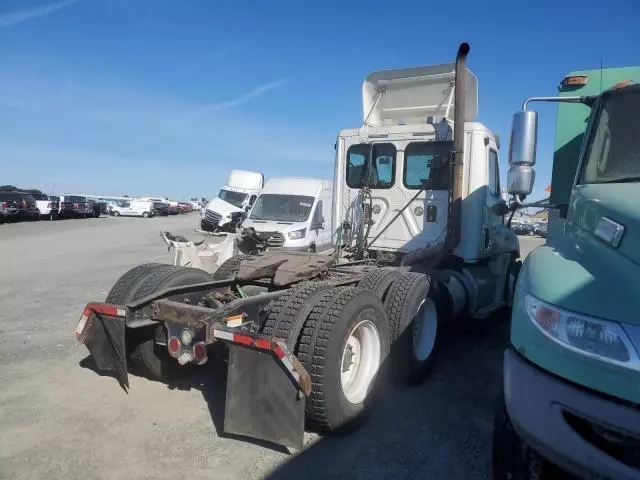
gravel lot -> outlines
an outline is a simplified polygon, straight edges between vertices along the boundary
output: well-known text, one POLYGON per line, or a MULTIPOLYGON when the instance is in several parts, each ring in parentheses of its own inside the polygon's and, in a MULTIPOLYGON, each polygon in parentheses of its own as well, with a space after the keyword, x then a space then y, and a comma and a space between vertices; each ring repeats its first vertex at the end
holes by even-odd
MULTIPOLYGON (((306 450, 294 456, 279 448, 220 436, 224 389, 224 366, 210 366, 181 390, 132 376, 130 393, 126 395, 112 378, 102 377, 81 365, 88 351, 76 342, 73 333, 82 309, 89 300, 102 300, 119 276, 136 264, 155 261, 170 263, 172 259, 158 233, 163 229, 189 236, 199 217, 194 214, 151 219, 111 218, 8 224, 0 226, 0 469, 1 479, 99 479, 148 478, 153 480, 184 478, 247 479, 260 478, 389 478, 477 479, 489 477, 489 458, 493 411, 499 388, 501 355, 505 340, 505 322, 492 321, 460 329, 455 337, 450 333, 443 341, 440 360, 432 377, 420 387, 397 390, 384 398, 365 427, 347 438, 320 437, 308 433, 306 450)), ((521 238, 524 254, 540 243, 541 239, 521 238)))

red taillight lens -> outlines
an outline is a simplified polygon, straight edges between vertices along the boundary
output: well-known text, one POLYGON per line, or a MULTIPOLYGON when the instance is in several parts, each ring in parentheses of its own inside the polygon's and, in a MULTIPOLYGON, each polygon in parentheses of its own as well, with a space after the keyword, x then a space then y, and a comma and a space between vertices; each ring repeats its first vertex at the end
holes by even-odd
POLYGON ((27 202, 23 200, 21 203, 21 208, 27 208, 27 202))
POLYGON ((80 204, 78 203, 74 203, 74 208, 78 209, 80 208, 80 204))
POLYGON ((206 362, 207 360, 207 352, 206 345, 204 342, 200 342, 196 344, 195 344, 193 348, 193 355, 195 359, 198 364, 202 364, 206 362))
POLYGON ((168 341, 168 348, 169 352, 173 355, 175 355, 180 351, 181 345, 180 340, 176 337, 171 337, 168 341))

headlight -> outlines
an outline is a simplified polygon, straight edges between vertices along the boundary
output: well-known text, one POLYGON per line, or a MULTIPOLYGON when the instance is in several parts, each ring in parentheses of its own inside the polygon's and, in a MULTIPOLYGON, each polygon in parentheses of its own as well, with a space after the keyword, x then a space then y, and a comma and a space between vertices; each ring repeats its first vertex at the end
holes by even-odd
POLYGON ((566 311, 542 301, 530 295, 526 295, 525 300, 526 311, 532 323, 542 331, 548 338, 565 347, 584 355, 624 367, 640 371, 640 358, 629 337, 621 325, 615 322, 598 319, 566 311))
POLYGON ((303 239, 306 233, 306 228, 298 230, 289 232, 287 237, 291 240, 303 239))

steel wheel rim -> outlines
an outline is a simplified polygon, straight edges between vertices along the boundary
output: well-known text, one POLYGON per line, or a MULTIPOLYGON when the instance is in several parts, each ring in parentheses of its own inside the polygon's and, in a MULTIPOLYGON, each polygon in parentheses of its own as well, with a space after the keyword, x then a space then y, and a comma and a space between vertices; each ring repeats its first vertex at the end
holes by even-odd
POLYGON ((424 361, 429 358, 434 348, 437 332, 437 312, 433 301, 428 298, 422 301, 413 320, 413 334, 412 343, 414 356, 420 361, 424 361))
POLYGON ((364 401, 377 374, 381 360, 382 350, 379 332, 375 325, 369 320, 363 320, 353 327, 344 345, 340 367, 340 377, 342 390, 345 397, 351 404, 358 404, 364 401))

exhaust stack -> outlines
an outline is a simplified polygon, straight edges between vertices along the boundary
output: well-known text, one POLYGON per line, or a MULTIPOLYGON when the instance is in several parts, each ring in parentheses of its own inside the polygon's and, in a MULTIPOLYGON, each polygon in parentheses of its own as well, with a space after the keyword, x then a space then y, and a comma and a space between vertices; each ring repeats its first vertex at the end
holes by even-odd
POLYGON ((461 222, 463 183, 464 145, 464 123, 466 104, 466 73, 467 57, 470 51, 470 45, 467 43, 462 43, 459 47, 456 59, 455 82, 454 139, 454 152, 452 157, 453 183, 448 229, 448 233, 444 248, 447 254, 454 250, 457 246, 460 240, 461 232, 461 222))

